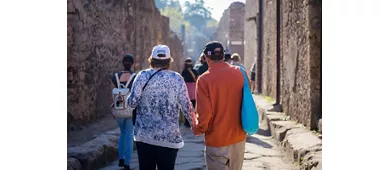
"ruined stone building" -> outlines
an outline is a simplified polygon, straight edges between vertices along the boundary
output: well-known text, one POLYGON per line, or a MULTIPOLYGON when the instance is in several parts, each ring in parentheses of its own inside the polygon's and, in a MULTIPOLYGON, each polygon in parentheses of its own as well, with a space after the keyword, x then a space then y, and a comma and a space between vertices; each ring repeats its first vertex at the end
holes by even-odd
POLYGON ((246 68, 253 63, 254 57, 258 57, 257 51, 258 50, 256 20, 247 20, 251 17, 255 17, 259 11, 259 4, 263 11, 260 15, 262 17, 261 48, 262 66, 260 71, 257 69, 257 73, 261 72, 261 80, 258 86, 262 94, 275 98, 279 97, 284 112, 292 118, 312 129, 316 129, 318 120, 322 117, 321 104, 321 4, 322 0, 280 0, 280 30, 279 47, 277 44, 277 0, 246 0, 245 11, 245 62, 246 68), (278 72, 277 61, 277 50, 280 50, 280 68, 279 72, 280 80, 279 89, 277 89, 277 76, 278 72), (277 96, 277 90, 281 90, 279 96, 277 96))
POLYGON ((147 59, 150 55, 153 46, 160 44, 165 44, 169 46, 175 61, 172 65, 172 69, 176 71, 180 71, 184 61, 182 44, 178 37, 169 29, 169 20, 167 17, 160 15, 159 10, 155 7, 154 0, 126 0, 118 1, 114 0, 98 1, 90 1, 68 0, 67 3, 67 102, 68 124, 86 123, 97 119, 110 113, 111 83, 110 77, 114 73, 122 69, 121 61, 124 54, 129 53, 135 55, 135 63, 134 67, 135 71, 147 68, 148 64, 147 59))
POLYGON ((241 2, 233 2, 229 7, 229 8, 225 10, 219 22, 216 32, 213 37, 213 41, 214 40, 221 42, 224 46, 226 48, 232 53, 238 53, 241 57, 242 63, 244 63, 245 55, 245 47, 244 49, 245 43, 244 38, 245 4, 241 2))

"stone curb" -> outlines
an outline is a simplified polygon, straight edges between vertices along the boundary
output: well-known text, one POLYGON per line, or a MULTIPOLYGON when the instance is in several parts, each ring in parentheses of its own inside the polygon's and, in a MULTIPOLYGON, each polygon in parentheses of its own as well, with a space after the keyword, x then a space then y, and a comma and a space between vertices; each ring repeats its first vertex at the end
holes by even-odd
POLYGON ((253 95, 254 99, 260 113, 261 120, 268 125, 272 137, 276 139, 282 147, 289 157, 299 164, 300 170, 322 170, 322 140, 317 136, 303 126, 292 121, 283 113, 270 111, 272 104, 268 103, 262 96, 258 95, 253 95))
POLYGON ((68 163, 67 168, 69 170, 96 170, 117 159, 118 155, 117 146, 118 139, 120 132, 119 128, 111 131, 106 132, 91 140, 79 146, 67 148, 67 158, 68 156, 67 163, 68 163))

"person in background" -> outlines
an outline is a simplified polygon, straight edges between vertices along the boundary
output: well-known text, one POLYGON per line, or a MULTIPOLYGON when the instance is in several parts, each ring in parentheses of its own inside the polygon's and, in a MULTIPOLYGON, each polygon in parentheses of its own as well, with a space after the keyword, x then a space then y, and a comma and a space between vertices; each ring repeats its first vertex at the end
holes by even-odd
MULTIPOLYGON (((132 117, 128 117, 124 118, 115 118, 117 122, 120 129, 120 134, 118 142, 119 165, 118 166, 120 167, 124 167, 125 170, 130 170, 131 155, 133 150, 133 128, 132 117)), ((128 54, 123 57, 122 61, 123 67, 124 67, 122 71, 117 72, 118 74, 119 80, 121 85, 125 86, 128 80, 131 76, 134 73, 131 71, 132 65, 133 67, 134 60, 133 56, 130 54, 128 54)), ((116 79, 115 74, 114 74, 111 79, 113 88, 117 87, 117 83, 116 79)), ((132 80, 130 82, 127 88, 131 89, 135 76, 134 76, 132 80)))
POLYGON ((197 70, 199 75, 201 75, 208 70, 208 63, 206 61, 205 57, 203 53, 202 52, 199 58, 201 65, 197 68, 194 69, 197 70))
POLYGON ((245 147, 246 133, 243 128, 241 122, 241 110, 244 81, 244 76, 239 67, 231 65, 225 62, 224 57, 224 49, 221 43, 215 41, 207 43, 204 49, 204 53, 206 56, 206 60, 209 65, 209 70, 200 76, 197 81, 196 90, 196 97, 197 101, 196 110, 198 114, 198 125, 192 130, 195 135, 205 134, 205 141, 206 149, 205 153, 207 168, 210 170, 241 170, 243 164, 245 147))
POLYGON ((137 114, 135 122, 134 134, 137 150, 140 170, 155 170, 157 165, 158 170, 173 170, 175 165, 178 149, 184 147, 184 142, 180 132, 179 123, 180 109, 182 110, 191 127, 194 128, 196 125, 196 118, 192 104, 190 100, 185 82, 183 78, 180 74, 169 69, 172 61, 169 47, 165 45, 158 45, 153 48, 152 53, 149 60, 151 68, 140 71, 136 77, 128 99, 130 108, 137 108, 137 114))
POLYGON ((238 53, 234 53, 231 57, 231 64, 236 66, 243 67, 241 68, 245 69, 245 66, 244 65, 240 63, 241 59, 240 55, 238 53))
MULTIPOLYGON (((181 74, 186 84, 190 99, 192 103, 194 108, 195 108, 196 103, 195 96, 196 81, 199 75, 197 71, 193 68, 193 63, 191 58, 187 58, 185 61, 184 69, 181 74)), ((185 119, 185 126, 190 127, 190 125, 187 119, 185 119)))
POLYGON ((250 80, 251 90, 253 94, 254 92, 255 85, 256 71, 256 64, 257 60, 256 57, 252 65, 251 70, 250 80))
POLYGON ((224 56, 224 61, 229 64, 231 63, 231 57, 230 50, 228 49, 226 49, 224 56))

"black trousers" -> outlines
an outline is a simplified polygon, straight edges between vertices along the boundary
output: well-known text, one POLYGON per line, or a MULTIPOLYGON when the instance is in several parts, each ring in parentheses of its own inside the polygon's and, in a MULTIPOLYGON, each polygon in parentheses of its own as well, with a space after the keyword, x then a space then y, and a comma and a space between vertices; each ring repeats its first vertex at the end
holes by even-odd
POLYGON ((175 149, 164 147, 152 145, 141 142, 136 142, 136 144, 138 155, 139 166, 140 170, 156 170, 156 165, 158 169, 159 170, 174 170, 178 149, 175 149))
MULTIPOLYGON (((187 119, 185 117, 185 124, 184 122, 185 126, 189 127, 190 125, 187 119)), ((195 110, 196 103, 196 100, 191 100, 192 104, 195 110)))

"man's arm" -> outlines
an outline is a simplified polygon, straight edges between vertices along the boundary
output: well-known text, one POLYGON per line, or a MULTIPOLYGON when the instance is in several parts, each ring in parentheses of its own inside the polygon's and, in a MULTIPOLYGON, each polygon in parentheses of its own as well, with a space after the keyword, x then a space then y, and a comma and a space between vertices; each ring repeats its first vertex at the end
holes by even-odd
POLYGON ((208 86, 205 80, 201 78, 197 80, 196 89, 196 100, 197 102, 196 107, 196 111, 198 114, 198 125, 197 125, 195 130, 194 131, 195 135, 198 135, 203 134, 208 131, 208 126, 213 115, 213 113, 211 105, 211 101, 208 86))

